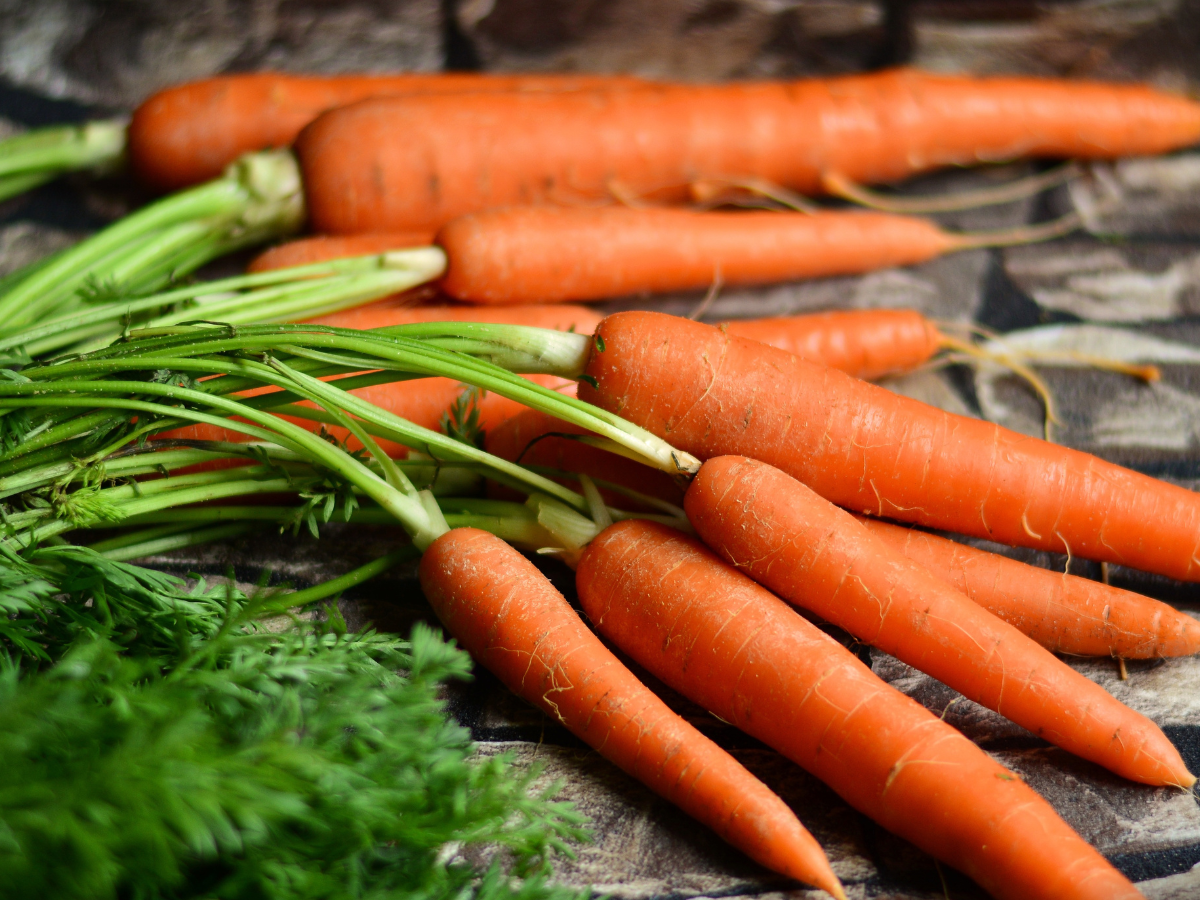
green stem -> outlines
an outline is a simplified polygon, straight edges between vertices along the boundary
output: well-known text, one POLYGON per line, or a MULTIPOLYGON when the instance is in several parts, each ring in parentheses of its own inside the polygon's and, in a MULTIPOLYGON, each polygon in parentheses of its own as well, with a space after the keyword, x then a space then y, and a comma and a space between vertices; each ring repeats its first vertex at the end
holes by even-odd
POLYGON ((81 125, 55 126, 28 131, 0 141, 0 177, 21 174, 45 173, 50 177, 66 172, 93 169, 115 169, 122 161, 125 148, 125 123, 122 119, 90 122, 81 125))
POLYGON ((303 219, 302 198, 298 169, 293 157, 287 152, 249 154, 233 164, 222 178, 164 199, 122 219, 55 258, 13 285, 0 299, 0 321, 10 325, 37 319, 43 312, 70 298, 88 276, 103 282, 114 268, 136 253, 161 230, 189 222, 208 222, 211 228, 202 235, 206 239, 215 233, 239 240, 246 235, 263 237, 295 230, 303 219))
POLYGON ((260 610, 260 617, 283 613, 289 610, 306 606, 329 597, 338 595, 384 572, 398 564, 419 558, 421 552, 415 545, 409 544, 329 581, 298 591, 286 593, 274 599, 260 610))
POLYGON ((185 530, 178 527, 152 529, 90 545, 92 549, 113 560, 124 561, 156 555, 196 545, 243 535, 258 529, 258 525, 252 522, 228 524, 199 529, 185 530))

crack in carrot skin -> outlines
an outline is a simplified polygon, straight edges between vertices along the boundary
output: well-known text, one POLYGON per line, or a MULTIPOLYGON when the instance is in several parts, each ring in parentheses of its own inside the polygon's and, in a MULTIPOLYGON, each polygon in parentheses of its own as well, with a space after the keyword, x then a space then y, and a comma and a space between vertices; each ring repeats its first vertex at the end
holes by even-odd
POLYGON ((537 568, 509 545, 485 532, 462 527, 445 533, 431 544, 421 560, 419 576, 426 595, 449 634, 513 692, 549 714, 603 756, 765 866, 833 892, 841 890, 821 848, 782 801, 732 757, 672 711, 648 689, 610 652, 537 568))
POLYGON ((1141 897, 1135 888, 1069 828, 1033 790, 956 730, 878 678, 849 651, 698 542, 653 522, 628 520, 607 529, 585 549, 577 574, 580 602, 606 636, 671 687, 789 757, 828 784, 852 806, 946 862, 961 869, 1001 900, 1107 900, 1141 897))

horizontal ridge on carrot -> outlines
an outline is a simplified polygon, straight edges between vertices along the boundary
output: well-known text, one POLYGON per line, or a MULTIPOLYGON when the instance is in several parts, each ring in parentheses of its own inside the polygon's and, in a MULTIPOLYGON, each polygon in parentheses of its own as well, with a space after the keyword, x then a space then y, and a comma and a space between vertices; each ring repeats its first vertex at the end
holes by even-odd
POLYGON ((1110 656, 1132 659, 1184 656, 1200 653, 1200 622, 1160 601, 1088 579, 1046 570, 928 533, 859 515, 857 520, 877 537, 1053 652, 1085 656, 1110 656))
POLYGON ((580 204, 630 196, 672 202, 686 202, 690 183, 705 179, 760 179, 804 193, 819 193, 828 174, 862 183, 890 181, 938 167, 1035 156, 1098 158, 1153 154, 1188 146, 1200 139, 1200 104, 1142 86, 1016 78, 978 78, 893 70, 880 73, 790 82, 748 82, 719 85, 646 85, 635 90, 594 90, 395 97, 367 100, 327 112, 303 130, 296 145, 307 187, 311 221, 317 232, 338 233, 437 227, 464 213, 517 204, 580 204))
POLYGON ((441 288, 456 299, 484 303, 587 301, 647 292, 658 293, 705 288, 716 281, 729 285, 759 284, 845 274, 922 262, 970 244, 921 218, 863 211, 823 211, 808 213, 773 211, 700 212, 685 209, 609 207, 563 208, 543 205, 513 207, 470 214, 453 219, 439 230, 436 240, 451 260, 441 288))
POLYGON ((782 471, 755 460, 728 455, 706 461, 685 495, 684 508, 701 538, 720 555, 785 600, 821 615, 865 642, 884 650, 1051 742, 1130 779, 1148 784, 1190 787, 1195 781, 1174 746, 1151 720, 1124 705, 1029 638, 882 541, 853 518, 782 471))
POLYGON ((787 472, 830 501, 846 508, 1002 542, 1122 564, 1184 580, 1200 580, 1200 495, 1084 454, 978 420, 957 416, 711 326, 653 312, 630 312, 611 315, 602 322, 578 392, 581 399, 619 414, 702 459, 731 453, 762 460, 787 472))
POLYGON ((568 90, 643 83, 627 76, 559 75, 513 75, 411 72, 388 74, 302 75, 279 73, 251 73, 219 76, 170 87, 151 96, 136 109, 128 128, 128 151, 135 171, 147 184, 162 190, 173 190, 213 178, 244 152, 290 145, 302 128, 324 111, 376 96, 534 90, 568 90))
POLYGON ((765 866, 844 898, 840 885, 819 845, 782 801, 724 751, 677 715, 651 692, 589 630, 564 598, 530 562, 500 539, 477 529, 461 528, 446 533, 427 548, 418 569, 422 588, 448 633, 516 694, 546 712, 602 755, 765 866))
POLYGON ((586 549, 576 575, 581 603, 597 629, 660 679, 720 717, 770 745, 823 780, 859 811, 969 875, 1000 900, 1109 900, 1141 897, 1137 889, 1089 846, 1024 782, 919 704, 884 683, 846 649, 698 543, 656 523, 628 520, 607 528, 586 549))

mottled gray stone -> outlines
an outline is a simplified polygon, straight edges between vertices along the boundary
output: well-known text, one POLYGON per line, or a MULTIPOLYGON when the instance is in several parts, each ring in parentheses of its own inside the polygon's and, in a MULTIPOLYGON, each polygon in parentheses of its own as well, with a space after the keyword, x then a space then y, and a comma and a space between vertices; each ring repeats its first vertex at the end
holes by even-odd
POLYGON ((1048 207, 1059 215, 1073 209, 1080 213, 1087 230, 1099 235, 1148 237, 1193 238, 1200 236, 1200 153, 1184 152, 1164 157, 1134 158, 1108 163, 1096 163, 1089 166, 1090 177, 1080 178, 1053 193, 1048 207))
POLYGON ((1187 57, 1194 37, 1191 20, 1195 16, 1181 0, 1081 0, 1077 2, 1047 1, 1017 4, 998 4, 969 0, 957 3, 914 3, 912 63, 918 67, 947 72, 1008 73, 1117 79, 1138 78, 1181 90, 1191 79, 1195 63, 1187 57))
POLYGON ((46 0, 35 4, 18 0, 0 0, 0 77, 46 93, 115 108, 130 108, 154 91, 168 85, 221 72, 260 69, 331 72, 366 70, 438 69, 443 64, 440 14, 438 0, 361 0, 332 4, 314 0, 222 0, 206 3, 179 3, 166 0, 46 0))
MULTIPOLYGON (((77 242, 84 235, 32 223, 19 221, 0 228, 0 276, 3 276, 77 242)), ((8 204, 0 204, 1 210, 8 204)))
POLYGON ((1086 238, 1074 238, 1045 244, 1011 248, 1004 251, 1005 272, 1013 282, 1043 308, 1098 322, 1131 322, 1165 320, 1200 313, 1200 249, 1186 244, 1150 243, 1108 245, 1086 238))
POLYGON ((487 69, 621 72, 666 79, 711 80, 733 77, 761 77, 849 71, 861 68, 879 53, 884 36, 882 4, 871 0, 837 3, 826 0, 662 0, 653 4, 629 0, 460 0, 456 10, 457 22, 487 69))

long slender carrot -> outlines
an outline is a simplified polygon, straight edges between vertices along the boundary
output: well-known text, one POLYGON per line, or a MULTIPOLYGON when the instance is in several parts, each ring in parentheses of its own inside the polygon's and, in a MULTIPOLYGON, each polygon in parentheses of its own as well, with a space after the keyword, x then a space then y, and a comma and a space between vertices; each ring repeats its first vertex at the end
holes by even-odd
POLYGON ((484 303, 587 301, 647 292, 654 293, 704 288, 717 281, 730 285, 767 283, 861 272, 892 266, 915 264, 969 245, 971 240, 947 233, 922 218, 861 211, 784 212, 780 211, 702 212, 683 209, 610 207, 562 208, 542 205, 512 207, 455 217, 438 231, 436 240, 451 260, 441 287, 459 300, 484 303))
MULTIPOLYGON (((727 332, 756 340, 866 379, 915 368, 932 358, 944 341, 935 325, 915 310, 854 310, 725 322, 727 332)), ((562 266, 576 276, 581 259, 590 274, 607 275, 597 271, 596 258, 609 256, 610 237, 619 242, 628 240, 621 231, 611 235, 592 234, 581 245, 563 241, 560 255, 545 243, 521 239, 510 244, 501 258, 512 262, 497 266, 497 242, 483 241, 482 252, 492 255, 492 269, 511 284, 514 269, 533 269, 533 283, 546 286, 545 293, 521 287, 535 302, 528 306, 531 318, 526 324, 557 328, 570 326, 533 322, 534 310, 560 289, 547 279, 562 266), (518 248, 543 261, 539 267, 517 253, 518 248)), ((248 265, 248 271, 255 272, 387 251, 433 240, 433 235, 416 231, 335 236, 321 235, 291 241, 265 251, 248 265)), ((511 211, 492 215, 470 216, 454 221, 441 231, 444 236, 459 235, 457 245, 451 279, 466 269, 482 277, 486 269, 472 260, 480 237, 479 222, 488 218, 490 233, 500 235, 499 244, 511 239, 509 232, 495 228, 511 211), (464 234, 462 222, 474 221, 464 234)), ((900 237, 903 229, 885 217, 841 214, 833 223, 836 234, 824 233, 819 242, 866 244, 868 250, 889 233, 900 237), (882 224, 883 235, 870 230, 873 221, 882 224)), ((314 321, 360 328, 379 327, 374 324, 354 324, 361 315, 365 323, 377 321, 368 311, 394 308, 395 300, 386 300, 352 311, 314 321)), ((673 232, 650 232, 649 239, 670 253, 678 236, 673 232)), ((589 334, 599 316, 586 328, 582 307, 571 307, 574 330, 589 334)), ((428 307, 453 321, 472 315, 461 307, 428 307)), ((535 212, 543 225, 572 212, 543 207, 535 212)), ((896 253, 874 256, 877 265, 895 261, 896 253)), ((923 220, 912 219, 914 233, 923 234, 923 220)), ((662 271, 671 260, 660 258, 657 268, 662 271)), ((644 280, 634 285, 637 290, 648 289, 644 280)), ((645 244, 634 247, 639 255, 647 250, 645 244)), ((558 241, 557 235, 550 231, 546 241, 558 241)), ((652 210, 651 215, 676 211, 652 210)), ((611 296, 620 290, 605 288, 611 296)), ((548 320, 558 321, 547 311, 548 320)), ((820 215, 809 220, 824 221, 820 215)))
POLYGON ((128 129, 128 150, 135 172, 149 185, 162 190, 172 190, 214 178, 244 152, 290 145, 302 128, 324 111, 374 96, 537 90, 557 91, 641 83, 629 77, 577 75, 504 75, 455 73, 352 74, 328 76, 292 75, 280 73, 248 73, 200 80, 165 89, 149 97, 135 111, 128 129))
POLYGON ((734 455, 707 460, 684 497, 688 518, 706 544, 783 599, 818 613, 867 643, 877 646, 1053 743, 1137 782, 1190 787, 1196 781, 1172 744, 1152 721, 1127 707, 1033 641, 873 535, 857 521, 785 473, 767 464, 734 455))
POLYGON ((858 810, 942 860, 961 869, 1001 900, 1110 900, 1141 897, 1137 889, 1073 832, 1034 791, 950 726, 880 680, 847 651, 776 598, 693 541, 652 522, 629 520, 607 528, 585 551, 576 575, 581 604, 598 630, 669 685, 731 723, 764 741, 823 780, 858 810))
POLYGON ((338 236, 318 235, 294 240, 272 247, 255 257, 247 267, 247 273, 256 273, 361 255, 371 255, 410 247, 430 245, 435 234, 430 230, 412 230, 414 231, 372 233, 338 236))
POLYGON ((1184 580, 1200 580, 1200 497, 1190 491, 1122 468, 1092 456, 1009 431, 993 424, 948 413, 711 326, 649 311, 611 315, 601 323, 579 392, 580 398, 619 414, 702 459, 731 453, 759 459, 790 473, 825 498, 847 508, 998 541, 1114 562, 1184 580))
POLYGON ((591 633, 559 592, 530 562, 494 535, 464 527, 447 532, 430 545, 421 560, 419 572, 423 590, 448 632, 513 692, 543 710, 616 765, 712 829, 766 867, 820 887, 837 898, 845 896, 820 847, 781 800, 726 753, 665 706, 591 633))
POLYGON ((438 227, 458 215, 501 206, 536 203, 578 204, 631 195, 670 201, 686 201, 689 184, 705 178, 761 179, 808 194, 822 190, 823 176, 835 174, 859 183, 888 181, 941 166, 1033 156, 1102 158, 1155 153, 1190 145, 1200 138, 1200 104, 1139 86, 1016 78, 975 78, 898 70, 824 80, 703 86, 655 85, 626 90, 393 97, 368 100, 327 112, 303 130, 295 145, 305 174, 311 222, 318 232, 336 233, 438 227))
POLYGON ((1053 652, 1086 656, 1111 656, 1132 659, 1184 656, 1200 653, 1200 622, 1160 601, 1088 579, 1046 570, 928 533, 858 515, 858 521, 887 544, 1053 652))

